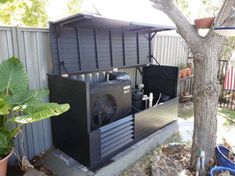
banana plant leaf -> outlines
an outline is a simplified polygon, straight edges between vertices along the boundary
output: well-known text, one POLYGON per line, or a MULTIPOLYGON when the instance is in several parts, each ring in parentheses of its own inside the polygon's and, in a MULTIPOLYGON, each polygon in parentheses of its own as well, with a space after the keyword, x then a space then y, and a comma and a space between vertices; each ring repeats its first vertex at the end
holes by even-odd
POLYGON ((62 104, 60 105, 56 103, 45 103, 41 104, 36 104, 28 105, 22 112, 26 114, 24 115, 12 118, 9 118, 8 121, 13 121, 17 123, 24 124, 30 123, 42 120, 48 118, 52 116, 56 116, 61 114, 65 112, 70 108, 69 104, 62 104))
POLYGON ((49 93, 48 89, 42 89, 38 90, 29 90, 21 91, 20 93, 16 94, 12 95, 14 96, 9 96, 7 99, 8 102, 13 105, 22 105, 26 103, 34 103, 39 102, 41 101, 43 97, 47 96, 49 93))
POLYGON ((0 93, 4 92, 7 95, 11 95, 16 93, 16 94, 27 89, 28 85, 28 77, 25 69, 23 65, 20 61, 20 60, 14 57, 12 57, 7 60, 2 62, 0 65, 0 93))

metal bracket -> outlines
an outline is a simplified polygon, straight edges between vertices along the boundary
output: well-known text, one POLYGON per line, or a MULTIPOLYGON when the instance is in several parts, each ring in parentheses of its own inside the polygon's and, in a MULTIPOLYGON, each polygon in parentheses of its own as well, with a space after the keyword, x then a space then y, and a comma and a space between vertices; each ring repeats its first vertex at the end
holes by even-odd
POLYGON ((155 36, 157 33, 158 32, 154 32, 150 38, 151 41, 155 36))

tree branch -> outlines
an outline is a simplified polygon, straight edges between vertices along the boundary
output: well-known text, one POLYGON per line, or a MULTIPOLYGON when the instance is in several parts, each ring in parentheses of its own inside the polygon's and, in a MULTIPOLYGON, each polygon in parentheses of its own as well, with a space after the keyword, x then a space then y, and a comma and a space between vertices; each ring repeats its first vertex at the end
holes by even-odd
POLYGON ((154 4, 153 3, 153 7, 162 11, 174 22, 177 28, 177 32, 183 37, 190 48, 199 49, 202 41, 202 37, 198 34, 198 32, 194 26, 195 25, 190 24, 188 20, 186 18, 180 11, 173 2, 172 0, 151 0, 154 4))
POLYGON ((225 22, 226 24, 226 19, 228 18, 227 22, 228 20, 232 20, 228 17, 231 16, 233 18, 234 18, 234 14, 232 14, 229 13, 231 13, 231 9, 232 11, 232 13, 234 13, 234 10, 233 12, 232 8, 233 7, 235 7, 235 0, 224 0, 224 2, 214 22, 214 26, 220 26, 224 24, 225 22))
POLYGON ((235 0, 224 0, 224 2, 220 9, 218 14, 215 19, 214 22, 206 36, 207 40, 208 39, 212 38, 210 37, 216 35, 221 38, 222 43, 223 42, 225 41, 225 37, 220 36, 220 35, 215 33, 213 29, 214 27, 219 26, 225 25, 229 23, 234 22, 234 14, 231 14, 231 12, 234 13, 234 9, 233 11, 232 7, 235 7, 235 0), (232 18, 229 18, 230 17, 232 18))

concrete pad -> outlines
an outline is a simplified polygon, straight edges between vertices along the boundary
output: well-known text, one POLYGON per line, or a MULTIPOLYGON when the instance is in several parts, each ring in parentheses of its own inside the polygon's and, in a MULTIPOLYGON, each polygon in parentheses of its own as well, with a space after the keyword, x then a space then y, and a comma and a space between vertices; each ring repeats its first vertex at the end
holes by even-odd
POLYGON ((53 171, 54 174, 60 176, 108 176, 118 176, 122 171, 126 169, 136 161, 144 155, 149 152, 153 149, 162 144, 170 137, 179 131, 178 121, 175 121, 170 124, 166 126, 144 139, 127 149, 112 158, 113 162, 95 171, 95 172, 91 171, 86 167, 82 165, 58 149, 48 152, 45 156, 40 162, 48 168, 53 171))

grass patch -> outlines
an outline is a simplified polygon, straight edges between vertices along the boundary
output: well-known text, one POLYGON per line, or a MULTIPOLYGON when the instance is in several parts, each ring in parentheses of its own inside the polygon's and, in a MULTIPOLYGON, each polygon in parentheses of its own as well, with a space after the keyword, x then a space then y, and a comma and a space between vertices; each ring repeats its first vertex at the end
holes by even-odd
POLYGON ((222 108, 219 108, 218 111, 219 114, 223 116, 226 120, 224 123, 225 126, 233 126, 235 125, 234 121, 235 123, 235 111, 230 110, 222 108))
POLYGON ((231 119, 235 120, 235 111, 230 110, 222 108, 219 108, 218 111, 220 113, 227 117, 231 118, 231 119))

